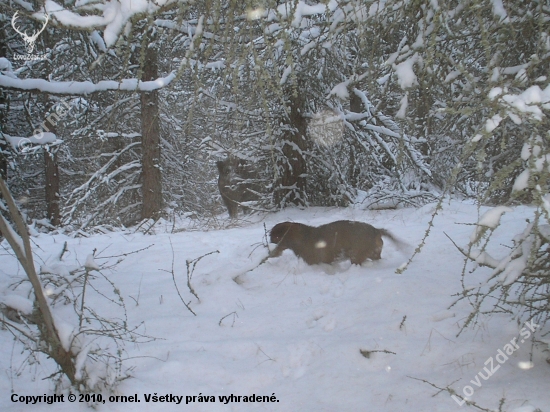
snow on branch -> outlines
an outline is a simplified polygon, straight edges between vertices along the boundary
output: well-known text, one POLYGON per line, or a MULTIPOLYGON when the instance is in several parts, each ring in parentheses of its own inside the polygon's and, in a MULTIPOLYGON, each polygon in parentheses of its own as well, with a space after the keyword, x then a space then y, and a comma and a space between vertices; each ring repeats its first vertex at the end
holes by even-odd
POLYGON ((58 139, 54 133, 49 132, 45 132, 28 137, 10 136, 12 135, 3 134, 9 144, 16 150, 24 150, 27 146, 32 145, 37 145, 60 144, 62 141, 58 139))
POLYGON ((157 0, 153 1, 143 0, 127 0, 84 2, 83 6, 80 10, 85 10, 91 14, 83 15, 67 9, 63 5, 51 0, 46 0, 44 7, 44 11, 55 18, 62 26, 69 27, 87 29, 92 29, 103 28, 105 42, 108 47, 113 46, 116 42, 122 30, 131 20, 134 16, 144 14, 154 14, 158 12, 163 8, 176 3, 176 0, 157 0), (92 14, 95 10, 99 14, 92 14))
MULTIPOLYGON (((370 113, 370 117, 360 125, 373 133, 379 144, 391 158, 394 163, 398 163, 397 159, 380 135, 387 136, 398 139, 402 142, 404 148, 410 160, 425 174, 431 178, 432 173, 424 161, 420 153, 414 149, 413 145, 409 136, 402 131, 396 122, 376 109, 363 91, 354 88, 353 93, 360 98, 367 113, 370 113), (379 126, 374 123, 376 118, 385 126, 379 126)), ((355 120, 352 118, 358 115, 355 113, 350 113, 344 117, 349 121, 355 120)))
POLYGON ((137 79, 124 79, 120 82, 112 80, 103 80, 96 83, 88 81, 79 82, 75 81, 52 82, 42 79, 21 79, 9 77, 0 74, 0 88, 43 92, 56 95, 87 95, 93 93, 107 91, 139 91, 148 92, 160 89, 170 84, 176 77, 176 72, 173 72, 168 75, 151 81, 141 81, 137 79))

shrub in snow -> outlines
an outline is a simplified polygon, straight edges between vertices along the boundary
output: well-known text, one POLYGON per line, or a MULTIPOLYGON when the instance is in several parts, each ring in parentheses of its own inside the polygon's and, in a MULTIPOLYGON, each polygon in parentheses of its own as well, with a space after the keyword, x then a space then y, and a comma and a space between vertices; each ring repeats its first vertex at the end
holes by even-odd
MULTIPOLYGON (((487 249, 492 246, 492 235, 500 226, 502 230, 501 217, 506 210, 502 207, 495 207, 484 214, 480 219, 472 235, 470 243, 467 248, 459 248, 466 258, 474 263, 474 272, 480 267, 486 267, 492 269, 477 286, 465 286, 457 301, 467 300, 473 308, 463 327, 464 328, 476 322, 479 314, 505 312, 510 313, 521 322, 532 320, 539 325, 544 326, 549 318, 550 312, 550 225, 546 223, 539 210, 535 214, 534 222, 527 222, 523 231, 512 236, 505 253, 496 258, 494 252, 489 253, 487 249)), ((467 285, 469 280, 466 276, 466 264, 463 271, 463 284, 467 285)))
POLYGON ((26 362, 44 362, 39 353, 44 354, 55 361, 58 371, 52 375, 57 377, 58 384, 63 384, 67 378, 72 386, 81 392, 96 391, 103 389, 112 390, 119 381, 129 376, 122 364, 122 355, 125 341, 136 342, 150 339, 138 333, 140 326, 129 328, 124 302, 116 287, 102 272, 107 267, 112 267, 119 263, 99 265, 96 261, 95 251, 87 257, 84 265, 67 265, 62 259, 66 249, 66 243, 60 254, 44 264, 38 275, 35 269, 28 228, 3 180, 0 177, 0 193, 5 200, 6 206, 0 207, 0 230, 13 250, 27 277, 15 283, 13 290, 0 299, 0 307, 5 315, 0 321, 31 354, 26 362), (4 214, 13 220, 14 226, 9 223, 4 214), (110 318, 110 313, 117 313, 117 319, 110 318), (27 297, 20 295, 23 290, 27 297))

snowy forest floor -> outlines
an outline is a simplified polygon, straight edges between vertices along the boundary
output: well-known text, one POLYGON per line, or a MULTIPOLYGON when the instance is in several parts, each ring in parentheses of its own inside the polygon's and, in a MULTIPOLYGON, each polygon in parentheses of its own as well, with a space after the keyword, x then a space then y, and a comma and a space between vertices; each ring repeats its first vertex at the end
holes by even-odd
MULTIPOLYGON (((462 256, 446 236, 445 232, 459 245, 466 246, 478 217, 478 208, 469 202, 446 202, 423 249, 402 275, 394 270, 406 261, 425 233, 435 205, 407 209, 378 211, 327 208, 291 209, 265 216, 246 216, 234 227, 209 231, 186 230, 171 234, 145 235, 129 231, 75 238, 64 235, 39 234, 33 238, 37 267, 59 255, 65 241, 69 249, 62 259, 69 266, 83 261, 96 248, 100 257, 119 255, 150 247, 138 253, 127 255, 119 265, 101 271, 117 287, 125 302, 130 327, 143 322, 140 332, 158 339, 151 342, 126 345, 125 366, 132 368, 132 378, 123 381, 115 392, 120 395, 136 395, 141 403, 107 403, 97 405, 98 411, 343 411, 442 411, 477 410, 465 405, 459 406, 447 391, 440 392, 421 379, 442 387, 449 385, 462 396, 465 385, 474 389, 470 399, 483 407, 498 411, 500 399, 505 398, 504 411, 548 411, 550 403, 548 353, 528 340, 520 344, 519 325, 506 314, 481 316, 479 324, 456 337, 471 308, 464 302, 448 309, 461 289, 462 256), (265 224, 268 230, 276 223, 288 220, 316 225, 342 219, 359 220, 388 230, 411 245, 411 251, 401 251, 386 240, 381 260, 358 267, 345 262, 330 266, 308 266, 290 251, 257 267, 268 251, 262 244, 265 224), (519 348, 501 364, 494 362, 495 373, 486 380, 478 378, 490 358, 516 337, 519 348), (216 250, 197 263, 191 281, 200 303, 187 288, 186 262, 216 250), (146 402, 145 395, 182 395, 182 404, 146 402), (193 317, 180 300, 171 275, 172 260, 180 294, 198 315, 193 317), (244 402, 242 396, 276 396, 276 402, 244 402), (242 399, 224 404, 219 397, 234 394, 242 399), (532 360, 533 368, 521 369, 518 364, 532 360), (199 402, 199 396, 215 397, 215 402, 199 402), (195 396, 195 402, 186 403, 186 396, 195 396), (242 285, 232 279, 239 274, 242 285)), ((87 403, 60 403, 56 405, 12 403, 12 393, 21 396, 52 394, 55 389, 51 379, 44 379, 54 372, 52 361, 40 357, 40 363, 26 364, 26 354, 8 331, 0 330, 0 411, 89 411, 87 403)), ((0 302, 14 294, 25 295, 29 289, 8 287, 24 277, 5 241, 0 250, 0 302)), ((527 207, 519 207, 503 216, 502 225, 495 235, 503 238, 492 245, 507 244, 512 234, 519 233, 532 211, 527 207)), ((120 316, 116 309, 104 304, 104 298, 89 293, 86 303, 112 317, 120 316)), ((55 316, 74 323, 74 311, 55 307, 55 316)), ((480 270, 466 277, 466 283, 474 285, 490 272, 480 270)), ((100 264, 114 263, 119 258, 95 259, 100 264)))

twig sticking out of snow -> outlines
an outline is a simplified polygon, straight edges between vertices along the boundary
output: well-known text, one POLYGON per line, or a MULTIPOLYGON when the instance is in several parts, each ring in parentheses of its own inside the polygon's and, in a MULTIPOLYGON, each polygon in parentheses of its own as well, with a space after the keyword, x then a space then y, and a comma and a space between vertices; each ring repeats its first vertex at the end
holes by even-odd
POLYGON ((234 311, 222 317, 219 322, 219 326, 222 326, 222 323, 224 319, 232 315, 233 315, 233 321, 231 325, 231 327, 233 327, 235 323, 236 318, 238 318, 238 315, 236 311, 234 311))
MULTIPOLYGON (((451 385, 457 381, 453 382, 445 387, 440 387, 426 380, 410 376, 407 376, 408 378, 420 381, 429 385, 439 390, 434 396, 435 396, 442 392, 448 392, 452 397, 456 397, 458 399, 462 402, 460 405, 466 404, 468 406, 472 406, 477 409, 486 412, 494 412, 494 410, 492 409, 485 408, 481 406, 475 402, 467 399, 462 396, 455 391, 450 385, 451 385)), ((505 402, 505 398, 503 398, 499 402, 500 406, 499 410, 503 410, 502 407, 505 402)))
POLYGON ((191 284, 191 279, 196 266, 199 261, 203 258, 209 255, 216 253, 221 253, 217 250, 215 250, 192 260, 186 260, 187 276, 187 285, 190 291, 197 299, 200 303, 200 299, 191 284), (191 266, 191 271, 190 269, 191 266))
MULTIPOLYGON (((172 260, 171 271, 168 273, 171 273, 173 281, 174 284, 177 292, 180 299, 189 311, 195 316, 197 316, 197 314, 193 311, 189 305, 190 303, 185 302, 180 292, 175 279, 174 264, 174 251, 173 246, 171 241, 170 239, 170 244, 172 252, 172 260)), ((168 271, 162 269, 158 269, 160 270, 168 272, 168 271)))

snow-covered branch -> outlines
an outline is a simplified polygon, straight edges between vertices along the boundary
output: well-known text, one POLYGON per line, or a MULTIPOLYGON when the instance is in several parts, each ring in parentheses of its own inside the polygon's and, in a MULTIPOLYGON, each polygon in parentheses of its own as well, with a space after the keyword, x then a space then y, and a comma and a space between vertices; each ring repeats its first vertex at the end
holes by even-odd
POLYGON ((136 1, 132 0, 101 1, 89 2, 83 2, 83 7, 70 10, 58 3, 52 0, 46 0, 44 7, 44 11, 54 18, 59 24, 65 27, 84 29, 95 29, 99 28, 103 29, 105 42, 108 47, 113 46, 119 38, 120 34, 125 27, 135 16, 158 13, 172 5, 178 4, 176 0, 157 0, 153 1, 143 0, 136 1), (85 11, 90 14, 81 14, 76 11, 85 11))
POLYGON ((66 81, 60 82, 41 79, 22 79, 14 78, 0 74, 0 87, 7 89, 23 90, 27 91, 42 92, 57 95, 86 95, 98 92, 111 91, 133 91, 148 92, 160 89, 167 86, 176 78, 176 72, 173 72, 168 75, 151 81, 141 81, 137 79, 124 79, 121 81, 109 80, 105 80, 95 83, 88 81, 66 81))

